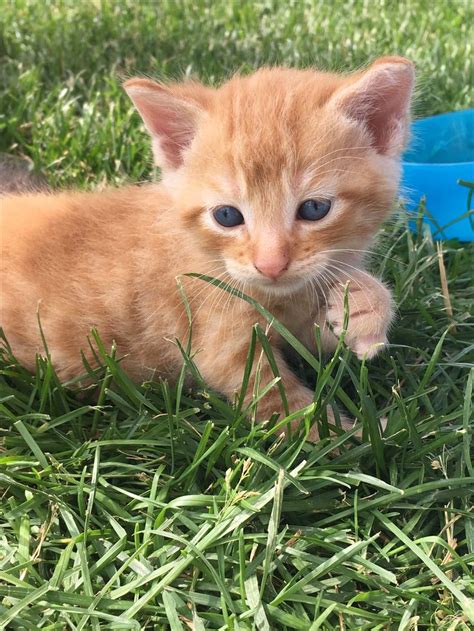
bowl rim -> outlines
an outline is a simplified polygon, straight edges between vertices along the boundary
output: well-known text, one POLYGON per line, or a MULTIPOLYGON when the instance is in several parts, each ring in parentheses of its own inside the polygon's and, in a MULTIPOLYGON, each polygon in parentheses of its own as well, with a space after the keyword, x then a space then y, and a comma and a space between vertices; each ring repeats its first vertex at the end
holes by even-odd
POLYGON ((429 162, 418 162, 401 160, 403 165, 418 166, 422 166, 431 168, 436 167, 434 168, 440 167, 459 166, 457 165, 466 166, 471 165, 474 169, 474 161, 452 162, 435 162, 437 163, 429 162))
POLYGON ((474 116, 474 108, 460 108, 460 109, 444 112, 439 113, 428 116, 424 116, 419 118, 414 117, 411 124, 429 120, 438 119, 442 117, 452 117, 472 113, 474 116))
MULTIPOLYGON (((420 118, 415 118, 410 125, 415 125, 420 122, 447 117, 458 117, 456 116, 472 113, 474 118, 474 108, 463 108, 461 109, 440 113, 426 117, 420 118)), ((430 168, 437 167, 444 167, 454 165, 472 165, 474 169, 474 161, 470 160, 466 161, 446 162, 419 162, 411 160, 402 160, 402 165, 412 165, 430 167, 430 168)))

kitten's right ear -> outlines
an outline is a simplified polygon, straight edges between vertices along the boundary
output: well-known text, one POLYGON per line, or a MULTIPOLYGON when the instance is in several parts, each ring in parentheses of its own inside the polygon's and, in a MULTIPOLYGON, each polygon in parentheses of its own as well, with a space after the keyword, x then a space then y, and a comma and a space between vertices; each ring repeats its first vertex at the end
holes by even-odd
MULTIPOLYGON (((152 139, 152 146, 156 164, 165 169, 175 169, 182 165, 184 153, 194 138, 199 120, 204 112, 203 104, 197 100, 189 97, 185 92, 186 84, 182 84, 174 89, 147 79, 135 78, 125 82, 124 88, 140 114, 152 139)), ((205 87, 190 83, 187 90, 192 92, 193 84, 198 97, 201 89, 206 91, 205 87)))

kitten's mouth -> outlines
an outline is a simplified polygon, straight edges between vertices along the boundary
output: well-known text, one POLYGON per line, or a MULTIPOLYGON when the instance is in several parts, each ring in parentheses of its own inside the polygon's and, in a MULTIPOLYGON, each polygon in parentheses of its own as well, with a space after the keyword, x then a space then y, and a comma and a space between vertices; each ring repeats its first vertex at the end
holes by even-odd
POLYGON ((294 293, 301 290, 307 283, 307 279, 303 277, 285 276, 275 279, 262 276, 253 276, 250 278, 243 278, 235 274, 231 274, 238 282, 246 287, 251 288, 276 295, 286 295, 294 293))
POLYGON ((306 274, 298 274, 285 272, 280 276, 276 278, 271 278, 262 274, 257 274, 249 273, 248 268, 240 269, 231 263, 226 262, 226 267, 229 274, 237 283, 244 293, 252 289, 261 291, 267 294, 282 295, 287 295, 295 293, 304 288, 308 283, 310 279, 306 274))

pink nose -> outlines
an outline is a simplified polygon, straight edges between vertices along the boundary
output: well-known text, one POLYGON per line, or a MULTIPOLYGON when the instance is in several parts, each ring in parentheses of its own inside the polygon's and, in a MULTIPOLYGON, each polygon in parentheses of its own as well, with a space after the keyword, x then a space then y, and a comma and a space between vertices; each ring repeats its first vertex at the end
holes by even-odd
POLYGON ((289 263, 289 258, 285 255, 280 255, 282 256, 267 258, 259 258, 254 261, 255 268, 263 275, 275 280, 283 274, 288 269, 289 263))

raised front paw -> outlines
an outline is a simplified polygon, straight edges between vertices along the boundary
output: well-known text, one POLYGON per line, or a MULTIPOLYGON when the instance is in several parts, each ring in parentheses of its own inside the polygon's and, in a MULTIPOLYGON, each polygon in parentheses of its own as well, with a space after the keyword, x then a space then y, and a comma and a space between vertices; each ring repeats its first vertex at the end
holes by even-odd
MULTIPOLYGON (((348 287, 349 316, 345 340, 347 344, 360 359, 371 359, 387 344, 387 332, 393 317, 393 311, 391 295, 388 289, 381 283, 367 274, 366 278, 362 278, 357 283, 350 281, 348 287)), ((327 308, 327 320, 331 325, 335 334, 339 336, 343 332, 344 318, 344 299, 346 286, 341 283, 333 288, 329 296, 327 308)))

